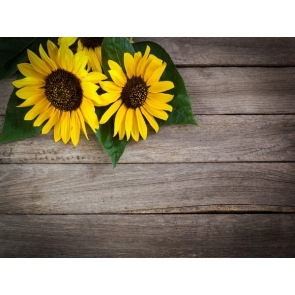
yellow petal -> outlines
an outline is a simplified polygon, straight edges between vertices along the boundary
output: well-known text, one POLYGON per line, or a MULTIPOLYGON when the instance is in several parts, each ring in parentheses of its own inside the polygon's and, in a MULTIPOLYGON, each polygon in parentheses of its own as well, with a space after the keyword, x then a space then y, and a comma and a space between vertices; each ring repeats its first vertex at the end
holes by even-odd
POLYGON ((55 109, 51 116, 42 129, 42 134, 47 134, 57 122, 58 121, 59 121, 61 115, 61 111, 57 109, 55 109))
POLYGON ((125 104, 122 104, 118 111, 117 111, 115 119, 114 128, 114 135, 112 136, 116 136, 116 135, 120 129, 120 127, 122 124, 125 125, 125 118, 127 110, 127 106, 126 108, 125 104))
POLYGON ((17 88, 21 88, 27 86, 33 86, 37 88, 40 88, 45 86, 45 81, 43 80, 31 77, 27 77, 25 78, 13 81, 12 84, 17 88))
POLYGON ((34 122, 33 126, 39 126, 46 120, 50 118, 53 114, 55 110, 54 107, 50 106, 46 111, 42 112, 34 122))
POLYGON ((70 121, 70 112, 62 112, 61 119, 60 117, 61 123, 61 136, 62 140, 66 145, 70 139, 70 126, 71 128, 70 121))
POLYGON ((166 67, 166 63, 163 63, 163 65, 156 69, 154 72, 147 81, 146 83, 148 87, 149 86, 157 82, 159 82, 160 79, 166 67))
POLYGON ((161 110, 155 109, 151 107, 147 104, 144 104, 143 106, 149 113, 155 117, 159 118, 163 120, 167 120, 168 119, 168 115, 165 111, 161 110))
POLYGON ((54 126, 54 141, 57 142, 61 139, 61 124, 59 119, 54 126))
POLYGON ((102 72, 102 68, 101 67, 100 62, 97 55, 96 54, 91 47, 89 50, 89 62, 93 71, 102 72))
POLYGON ((74 57, 74 63, 72 73, 79 77, 81 76, 81 72, 83 72, 87 64, 88 60, 88 56, 85 55, 84 51, 83 51, 76 53, 74 57))
POLYGON ((102 81, 104 82, 100 82, 100 84, 101 88, 107 92, 114 93, 121 93, 122 91, 122 87, 119 86, 113 82, 109 81, 102 81))
POLYGON ((88 82, 82 81, 81 86, 82 84, 83 94, 83 95, 92 101, 96 106, 100 106, 99 105, 100 98, 96 91, 99 87, 96 85, 92 83, 88 82))
POLYGON ((92 129, 95 134, 96 130, 97 129, 99 128, 99 124, 97 116, 95 112, 95 109, 92 103, 86 98, 84 98, 80 106, 80 109, 82 112, 85 122, 87 122, 92 129))
POLYGON ((76 112, 77 111, 72 111, 71 114, 71 139, 74 146, 78 146, 77 145, 79 141, 80 135, 80 123, 78 115, 76 112))
POLYGON ((50 102, 46 99, 44 97, 44 99, 40 101, 36 104, 35 103, 34 107, 27 112, 24 118, 24 120, 32 120, 42 112, 46 110, 50 105, 50 102))
POLYGON ((51 59, 49 57, 43 48, 41 44, 40 43, 39 49, 40 55, 43 61, 45 61, 48 66, 49 66, 51 70, 56 70, 57 68, 57 66, 55 62, 51 59))
POLYGON ((84 118, 80 109, 80 108, 76 110, 77 113, 80 121, 80 125, 82 130, 84 134, 87 139, 88 140, 89 140, 85 126, 84 118))
POLYGON ((39 102, 43 100, 44 100, 45 97, 44 94, 36 94, 31 96, 27 99, 21 104, 16 107, 25 107, 34 105, 39 102))
POLYGON ((143 117, 142 116, 141 112, 139 108, 136 108, 136 117, 138 125, 138 128, 141 135, 144 140, 146 140, 147 136, 147 127, 143 117))
POLYGON ((120 65, 114 61, 110 60, 108 60, 108 64, 110 68, 110 70, 113 70, 119 72, 117 73, 122 73, 123 71, 120 65))
POLYGON ((139 132, 137 118, 135 112, 134 113, 133 118, 133 122, 131 132, 131 134, 133 138, 137 143, 139 139, 139 132))
POLYGON ((144 77, 144 69, 146 66, 147 59, 150 52, 150 48, 151 47, 147 46, 144 55, 139 61, 135 72, 136 72, 137 76, 141 76, 144 77))
POLYGON ((61 44, 66 43, 68 47, 69 46, 70 46, 74 44, 77 39, 77 37, 59 37, 58 40, 58 45, 61 46, 61 44))
POLYGON ((57 57, 58 49, 57 47, 52 41, 48 40, 47 42, 47 46, 48 52, 50 59, 54 61, 56 65, 57 64, 58 65, 57 61, 57 57))
POLYGON ((31 87, 27 86, 18 90, 16 93, 17 96, 22 99, 26 99, 34 95, 41 94, 45 95, 45 93, 44 89, 39 89, 35 87, 31 87))
POLYGON ((124 73, 122 75, 116 71, 114 70, 109 70, 109 73, 112 79, 118 86, 123 87, 126 85, 127 81, 126 77, 124 73))
POLYGON ((130 80, 134 75, 134 60, 133 56, 129 53, 124 53, 124 65, 126 70, 127 76, 130 80))
POLYGON ((164 103, 170 102, 173 98, 175 96, 167 93, 148 93, 147 97, 152 100, 160 101, 164 103))
POLYGON ((107 76, 106 76, 100 72, 91 72, 87 74, 83 79, 83 81, 91 82, 96 84, 102 81, 103 80, 107 79, 107 76))
POLYGON ((110 104, 114 102, 119 99, 121 94, 119 93, 102 93, 104 94, 100 95, 100 105, 105 106, 110 104))
POLYGON ((28 49, 27 51, 28 53, 28 57, 31 64, 36 71, 42 74, 47 76, 47 75, 51 73, 51 70, 48 65, 33 52, 32 51, 28 49))
POLYGON ((159 81, 159 82, 152 84, 149 88, 149 92, 155 93, 164 92, 173 88, 174 88, 174 86, 173 82, 169 81, 159 81))
POLYGON ((125 124, 121 124, 119 130, 119 140, 122 140, 124 138, 125 134, 125 124))
POLYGON ((156 58, 154 59, 153 59, 147 67, 144 75, 144 80, 147 81, 151 76, 158 68, 162 66, 163 61, 157 58, 156 58))
POLYGON ((156 132, 160 131, 159 130, 159 126, 158 124, 152 115, 151 115, 146 111, 144 107, 140 107, 142 113, 145 117, 149 123, 155 131, 156 132))
POLYGON ((111 105, 108 109, 103 115, 101 118, 100 123, 103 124, 107 122, 114 113, 118 110, 122 103, 122 100, 121 99, 117 101, 111 105))
POLYGON ((147 98, 145 102, 145 104, 147 104, 152 108, 160 110, 165 110, 167 111, 172 112, 172 106, 165 103, 159 102, 161 101, 152 100, 148 98, 147 98))
POLYGON ((19 70, 23 75, 27 77, 31 77, 35 78, 39 80, 45 80, 45 75, 42 74, 36 71, 31 64, 27 63, 20 63, 22 64, 18 64, 17 66, 19 70))
POLYGON ((125 128, 126 132, 127 140, 128 141, 130 137, 132 128, 132 125, 134 121, 133 118, 135 115, 134 109, 130 108, 128 108, 126 113, 125 122, 125 128))

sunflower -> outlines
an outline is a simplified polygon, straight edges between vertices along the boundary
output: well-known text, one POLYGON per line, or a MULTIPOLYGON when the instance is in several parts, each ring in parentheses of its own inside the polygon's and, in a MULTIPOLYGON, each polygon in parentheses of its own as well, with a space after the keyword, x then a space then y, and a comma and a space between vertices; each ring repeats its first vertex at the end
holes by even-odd
POLYGON ((41 58, 28 49, 28 56, 30 63, 24 63, 18 64, 18 69, 26 78, 17 80, 12 83, 16 88, 22 88, 15 93, 20 98, 26 100, 19 107, 24 107, 33 106, 25 115, 24 120, 32 120, 36 119, 32 125, 39 126, 48 120, 42 128, 42 134, 47 134, 54 126, 54 137, 55 143, 61 139, 66 144, 70 139, 75 147, 78 143, 81 129, 88 140, 88 137, 85 126, 85 121, 95 133, 99 127, 99 123, 96 115, 94 106, 98 106, 99 97, 96 91, 100 87, 95 84, 106 78, 106 76, 99 72, 94 72, 88 73, 85 69, 88 59, 84 52, 74 54, 65 43, 58 48, 52 41, 48 40, 47 44, 48 56, 41 44, 39 50, 41 58))
POLYGON ((159 81, 166 67, 166 63, 150 53, 150 48, 148 45, 143 56, 140 52, 136 52, 133 57, 130 53, 124 53, 124 63, 125 69, 123 70, 120 65, 109 59, 108 64, 110 68, 109 73, 113 81, 106 81, 100 82, 100 87, 107 92, 100 96, 100 105, 107 105, 112 104, 103 115, 99 124, 104 124, 110 119, 112 115, 116 113, 114 127, 114 137, 119 132, 119 140, 123 139, 125 135, 128 141, 131 135, 135 141, 139 141, 139 133, 144 140, 147 138, 147 127, 146 120, 157 133, 160 127, 154 117, 164 120, 168 120, 168 115, 166 111, 172 112, 172 105, 166 104, 172 100, 174 95, 162 92, 167 91, 175 87, 172 81, 159 81))
POLYGON ((79 52, 84 50, 85 54, 89 57, 89 60, 87 66, 87 71, 93 70, 94 71, 102 72, 102 63, 101 46, 103 38, 104 37, 61 37, 57 40, 59 45, 65 43, 69 46, 73 45, 76 41, 78 39, 77 51, 79 52))

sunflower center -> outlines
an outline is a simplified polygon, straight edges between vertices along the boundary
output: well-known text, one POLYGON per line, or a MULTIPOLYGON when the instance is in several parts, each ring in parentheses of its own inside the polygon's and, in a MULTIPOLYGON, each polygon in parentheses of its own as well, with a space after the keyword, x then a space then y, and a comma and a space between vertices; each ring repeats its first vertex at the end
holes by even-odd
POLYGON ((135 109, 143 105, 146 100, 148 92, 148 88, 144 80, 140 77, 132 77, 132 78, 128 80, 122 91, 121 96, 123 102, 126 106, 127 108, 131 108, 135 109))
POLYGON ((92 48, 93 49, 99 46, 101 46, 103 39, 103 37, 81 37, 80 39, 81 41, 83 46, 88 48, 92 48))
POLYGON ((45 93, 46 97, 51 103, 54 107, 62 111, 72 111, 77 109, 81 105, 82 99, 83 94, 80 81, 75 75, 65 70, 61 69, 57 69, 47 76, 45 80, 45 93))

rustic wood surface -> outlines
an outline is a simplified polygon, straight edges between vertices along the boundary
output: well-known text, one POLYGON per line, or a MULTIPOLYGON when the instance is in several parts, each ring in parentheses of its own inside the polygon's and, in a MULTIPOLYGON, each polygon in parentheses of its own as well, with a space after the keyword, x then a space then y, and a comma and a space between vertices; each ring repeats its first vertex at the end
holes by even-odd
MULTIPOLYGON (((117 167, 113 169, 107 154, 92 135, 88 142, 83 136, 77 147, 53 142, 52 133, 0 145, 0 257, 295 257, 295 56, 295 38, 134 38, 135 41, 148 40, 154 41, 163 46, 171 56, 183 78, 191 99, 193 112, 200 127, 189 125, 161 127, 157 135, 150 129, 147 141, 129 143, 117 167)), ((6 105, 13 87, 11 83, 16 77, 12 76, 0 82, 0 130, 4 123, 6 105)))

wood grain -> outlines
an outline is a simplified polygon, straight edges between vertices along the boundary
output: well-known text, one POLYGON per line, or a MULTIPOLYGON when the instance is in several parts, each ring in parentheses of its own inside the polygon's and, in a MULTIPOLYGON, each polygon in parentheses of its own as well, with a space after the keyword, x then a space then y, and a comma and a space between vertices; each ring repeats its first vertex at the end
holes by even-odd
POLYGON ((4 164, 0 165, 0 190, 1 194, 0 203, 0 213, 11 214, 79 214, 102 213, 115 214, 120 213, 181 213, 204 212, 204 208, 212 212, 222 205, 219 209, 229 212, 251 210, 251 205, 260 211, 295 212, 295 163, 228 163, 187 164, 179 163, 177 164, 128 164, 118 165, 115 170, 108 164, 55 164, 38 164, 28 165, 4 164))
MULTIPOLYGON (((138 142, 130 141, 119 163, 151 163, 204 162, 269 161, 295 161, 295 115, 267 115, 207 116, 199 115, 195 116, 200 126, 186 125, 162 126, 157 134, 150 130, 147 140, 138 142)), ((47 135, 37 135, 29 139, 0 144, 0 163, 110 163, 109 157, 96 138, 91 129, 88 142, 82 134, 78 146, 74 147, 71 143, 66 145, 61 142, 55 143, 52 132, 47 135)))
MULTIPOLYGON (((242 68, 226 67, 224 68, 180 68, 179 71, 183 78, 190 98, 194 114, 295 114, 295 85, 294 80, 295 72, 295 68, 242 68)), ((11 82, 15 80, 15 75, 13 77, 0 81, 0 115, 4 115, 9 98, 13 88, 11 82)))
POLYGON ((142 41, 151 41, 155 42, 164 48, 169 54, 176 65, 187 66, 246 66, 295 66, 295 38, 182 38, 184 37, 150 38, 142 37, 140 38, 133 38, 135 42, 142 41))
POLYGON ((289 214, 205 214, 198 215, 178 215, 110 216, 105 215, 73 216, 0 216, 0 257, 281 257, 286 258, 295 256, 295 214, 289 214))

